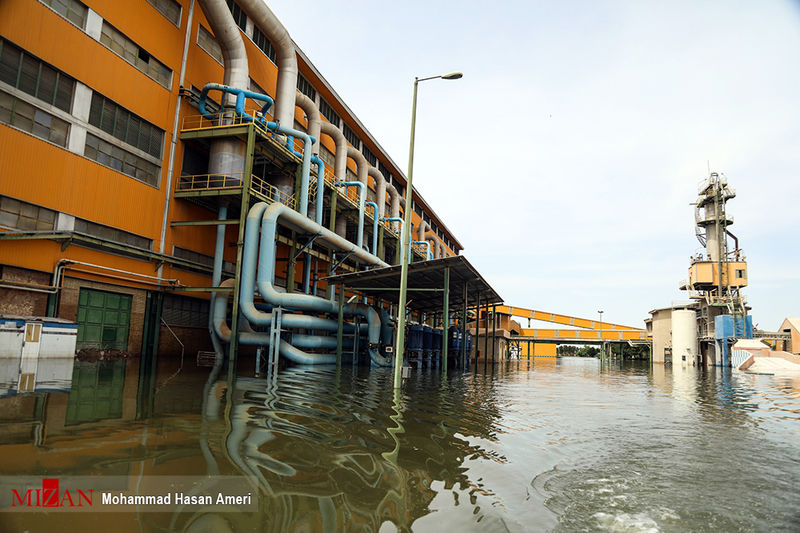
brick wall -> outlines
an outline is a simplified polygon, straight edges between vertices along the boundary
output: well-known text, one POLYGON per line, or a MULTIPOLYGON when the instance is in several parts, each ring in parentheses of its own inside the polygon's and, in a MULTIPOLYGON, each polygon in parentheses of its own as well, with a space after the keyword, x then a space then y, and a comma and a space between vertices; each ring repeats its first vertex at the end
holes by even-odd
MULTIPOLYGON (((34 291, 0 288, 0 314, 28 316, 45 316, 47 309, 48 294, 34 291)), ((0 281, 8 280, 46 286, 51 284, 52 274, 3 265, 0 269, 0 281)))

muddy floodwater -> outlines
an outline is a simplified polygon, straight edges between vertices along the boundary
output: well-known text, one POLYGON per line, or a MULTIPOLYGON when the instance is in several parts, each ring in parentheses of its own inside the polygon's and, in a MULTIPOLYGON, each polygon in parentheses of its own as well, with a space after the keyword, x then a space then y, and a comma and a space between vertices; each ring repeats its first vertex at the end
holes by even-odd
POLYGON ((347 367, 288 368, 271 377, 254 377, 254 360, 242 357, 234 372, 202 366, 189 357, 161 357, 155 366, 139 360, 40 363, 35 378, 19 379, 19 361, 0 360, 0 491, 22 490, 19 479, 91 477, 95 486, 133 494, 154 481, 189 476, 208 484, 231 478, 255 496, 255 508, 193 511, 176 505, 155 512, 136 506, 124 512, 69 512, 63 509, 7 510, 0 512, 0 531, 432 531, 578 531, 673 532, 800 531, 800 381, 726 370, 685 369, 577 358, 522 360, 487 369, 481 366, 466 371, 414 368, 398 394, 393 394, 391 370, 347 367))

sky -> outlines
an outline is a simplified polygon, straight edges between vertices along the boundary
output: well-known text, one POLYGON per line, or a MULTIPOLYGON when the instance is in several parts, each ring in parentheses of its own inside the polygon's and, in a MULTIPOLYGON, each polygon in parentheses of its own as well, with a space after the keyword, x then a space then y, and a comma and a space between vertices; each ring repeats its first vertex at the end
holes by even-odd
POLYGON ((800 0, 615 1, 423 1, 311 0, 302 4, 292 0, 268 0, 269 5, 303 51, 403 171, 407 168, 413 78, 461 70, 463 79, 422 81, 419 90, 413 184, 464 247, 463 253, 508 304, 595 319, 603 309, 603 320, 641 327, 650 310, 688 299, 677 287, 686 277, 691 256, 702 249, 694 234, 693 202, 708 171, 723 173, 738 194, 727 206, 749 265, 749 286, 744 290, 757 326, 775 331, 786 316, 800 315, 800 0))

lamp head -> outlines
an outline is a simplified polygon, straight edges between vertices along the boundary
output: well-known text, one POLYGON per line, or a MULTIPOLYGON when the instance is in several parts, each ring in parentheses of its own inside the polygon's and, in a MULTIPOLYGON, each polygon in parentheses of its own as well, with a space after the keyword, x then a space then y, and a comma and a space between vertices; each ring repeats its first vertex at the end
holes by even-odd
POLYGON ((441 76, 442 79, 448 80, 452 80, 459 79, 463 77, 463 73, 459 71, 455 71, 448 73, 441 76))

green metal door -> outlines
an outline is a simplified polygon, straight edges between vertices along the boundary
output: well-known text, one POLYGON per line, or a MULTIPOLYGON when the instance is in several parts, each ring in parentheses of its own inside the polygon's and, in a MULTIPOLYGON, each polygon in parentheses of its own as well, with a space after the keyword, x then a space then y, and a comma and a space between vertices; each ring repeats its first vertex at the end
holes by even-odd
POLYGON ((128 295, 82 288, 80 292, 77 318, 78 328, 77 349, 90 348, 126 350, 128 346, 128 339, 130 324, 130 313, 132 296, 128 295))

